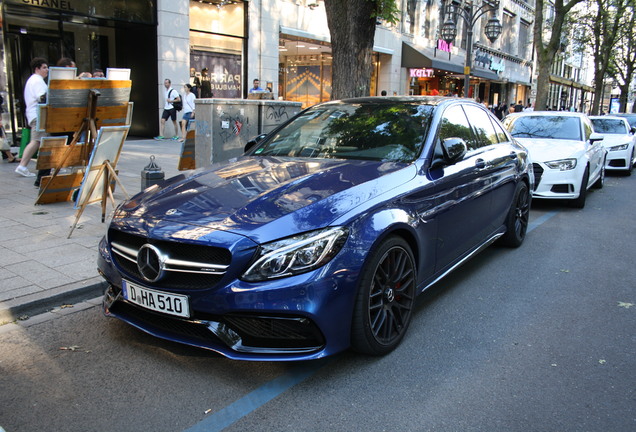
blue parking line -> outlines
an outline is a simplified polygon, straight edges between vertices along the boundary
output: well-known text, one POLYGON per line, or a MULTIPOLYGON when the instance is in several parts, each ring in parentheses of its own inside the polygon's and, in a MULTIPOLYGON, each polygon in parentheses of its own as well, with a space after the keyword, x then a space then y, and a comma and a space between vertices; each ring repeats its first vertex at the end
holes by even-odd
POLYGON ((554 211, 547 213, 540 217, 536 219, 528 225, 527 232, 528 233, 532 231, 550 219, 557 214, 558 214, 558 211, 554 211))
POLYGON ((206 418, 197 424, 183 432, 212 432, 221 431, 297 384, 310 377, 329 361, 320 361, 304 362, 291 368, 291 370, 276 378, 270 381, 224 408, 206 418))

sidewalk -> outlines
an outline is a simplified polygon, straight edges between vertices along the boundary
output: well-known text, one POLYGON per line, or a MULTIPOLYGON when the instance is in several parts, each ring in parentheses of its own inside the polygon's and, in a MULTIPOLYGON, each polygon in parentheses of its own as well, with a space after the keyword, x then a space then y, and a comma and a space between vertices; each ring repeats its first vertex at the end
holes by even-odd
MULTIPOLYGON (((98 243, 106 230, 113 208, 109 202, 105 223, 101 223, 101 207, 99 203, 87 205, 70 239, 66 239, 77 214, 72 201, 34 206, 39 189, 33 186, 35 178, 25 178, 13 172, 17 165, 0 161, 0 245, 0 325, 40 313, 57 306, 99 296, 105 287, 96 269, 98 243)), ((149 164, 151 155, 155 155, 155 161, 165 173, 165 179, 178 174, 177 165, 182 143, 170 140, 136 139, 130 136, 125 143, 117 166, 119 177, 127 192, 132 196, 141 190, 141 171, 149 164)), ((125 198, 120 187, 116 187, 114 196, 117 204, 125 198)), ((35 161, 31 161, 28 168, 35 173, 35 161)))

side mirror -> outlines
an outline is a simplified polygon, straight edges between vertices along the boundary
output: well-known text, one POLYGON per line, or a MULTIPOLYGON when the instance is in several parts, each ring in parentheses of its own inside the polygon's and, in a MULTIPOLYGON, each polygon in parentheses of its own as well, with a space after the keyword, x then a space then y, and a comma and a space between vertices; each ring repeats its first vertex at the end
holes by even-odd
POLYGON ((604 135, 594 132, 590 135, 590 136, 589 140, 591 144, 593 144, 598 141, 602 141, 604 139, 604 135))
POLYGON ((630 129, 630 133, 633 135, 636 134, 636 127, 632 126, 630 129))
POLYGON ((444 161, 449 165, 454 164, 459 161, 464 157, 467 152, 467 146, 464 140, 460 138, 455 137, 451 137, 442 140, 442 148, 444 161))
POLYGON ((244 153, 246 153, 254 147, 261 141, 266 137, 266 134, 261 134, 252 139, 247 142, 244 148, 244 153))

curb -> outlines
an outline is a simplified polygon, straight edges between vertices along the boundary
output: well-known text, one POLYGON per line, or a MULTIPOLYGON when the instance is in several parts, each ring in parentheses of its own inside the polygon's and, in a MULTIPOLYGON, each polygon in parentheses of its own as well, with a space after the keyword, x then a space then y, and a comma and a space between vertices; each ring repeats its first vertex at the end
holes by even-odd
POLYGON ((96 277, 81 282, 77 282, 41 292, 36 293, 2 302, 0 302, 0 325, 15 321, 21 317, 31 317, 48 311, 56 307, 66 304, 76 303, 99 296, 103 293, 108 285, 101 277, 96 277))

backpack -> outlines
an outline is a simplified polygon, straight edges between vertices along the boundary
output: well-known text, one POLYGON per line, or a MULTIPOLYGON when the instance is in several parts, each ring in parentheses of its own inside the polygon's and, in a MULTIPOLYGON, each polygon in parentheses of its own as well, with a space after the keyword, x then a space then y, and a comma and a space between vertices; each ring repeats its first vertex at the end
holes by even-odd
POLYGON ((177 110, 175 111, 181 111, 183 108, 183 102, 180 100, 172 103, 173 107, 177 110))

